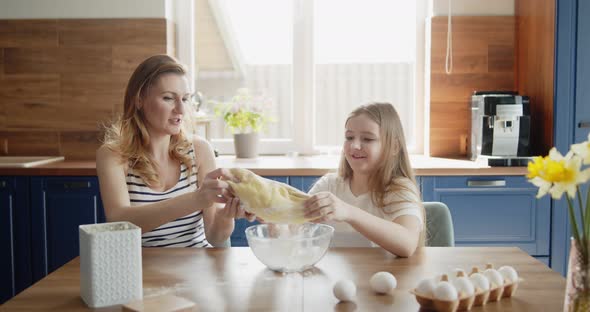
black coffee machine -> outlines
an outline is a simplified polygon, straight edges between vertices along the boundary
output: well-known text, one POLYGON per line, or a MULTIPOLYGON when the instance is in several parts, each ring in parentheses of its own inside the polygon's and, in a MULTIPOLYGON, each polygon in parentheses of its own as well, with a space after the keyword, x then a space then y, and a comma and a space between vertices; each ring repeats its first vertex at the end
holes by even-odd
POLYGON ((472 95, 471 108, 472 122, 470 152, 471 160, 486 159, 489 166, 526 166, 531 159, 530 154, 530 132, 531 126, 530 105, 528 96, 522 96, 512 91, 477 91, 472 95))

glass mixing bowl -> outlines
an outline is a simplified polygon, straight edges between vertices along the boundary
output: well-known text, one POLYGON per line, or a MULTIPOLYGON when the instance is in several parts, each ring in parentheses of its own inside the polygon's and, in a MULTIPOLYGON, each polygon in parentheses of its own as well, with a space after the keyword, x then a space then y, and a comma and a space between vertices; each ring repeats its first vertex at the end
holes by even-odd
POLYGON ((271 270, 282 272, 301 272, 310 268, 324 256, 329 246, 335 229, 329 225, 312 223, 305 223, 300 225, 278 224, 259 224, 248 227, 245 232, 248 243, 255 256, 271 270))

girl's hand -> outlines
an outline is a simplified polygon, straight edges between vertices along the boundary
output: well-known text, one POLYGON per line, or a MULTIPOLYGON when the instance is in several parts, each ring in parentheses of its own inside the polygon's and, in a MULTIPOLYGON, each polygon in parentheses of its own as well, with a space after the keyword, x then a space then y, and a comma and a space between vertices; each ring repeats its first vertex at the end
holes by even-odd
POLYGON ((244 210, 238 198, 233 197, 228 200, 227 201, 223 209, 218 210, 218 214, 222 217, 228 219, 237 219, 244 218, 251 222, 257 219, 255 215, 244 210))
POLYGON ((321 192, 312 196, 312 197, 305 201, 304 206, 304 217, 314 219, 314 222, 323 222, 332 220, 337 221, 342 221, 346 222, 349 218, 352 207, 341 200, 330 192, 321 192))
POLYGON ((219 168, 208 173, 196 192, 196 197, 198 202, 204 201, 207 206, 211 206, 215 203, 227 203, 233 196, 229 184, 224 180, 236 180, 227 169, 219 168))

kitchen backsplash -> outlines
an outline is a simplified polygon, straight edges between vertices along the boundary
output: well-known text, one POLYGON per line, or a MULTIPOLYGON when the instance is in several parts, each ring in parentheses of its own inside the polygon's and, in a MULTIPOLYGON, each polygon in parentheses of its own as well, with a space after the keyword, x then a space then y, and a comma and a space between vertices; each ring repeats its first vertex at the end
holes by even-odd
POLYGON ((465 155, 470 133, 471 118, 470 111, 470 95, 477 90, 516 90, 515 33, 515 16, 452 16, 452 40, 453 60, 452 72, 449 76, 445 72, 445 62, 447 43, 447 16, 440 16, 431 18, 431 60, 430 95, 430 155, 441 157, 455 157, 465 155))
POLYGON ((62 155, 69 159, 94 159, 100 136, 100 125, 109 122, 116 114, 121 112, 124 93, 127 81, 134 68, 145 58, 154 54, 173 54, 173 28, 171 23, 164 19, 45 19, 41 20, 0 20, 0 155, 62 155))
MULTIPOLYGON (((125 85, 133 69, 147 56, 160 53, 173 53, 173 26, 164 19, 46 19, 42 20, 0 20, 0 155, 62 155, 69 159, 93 159, 100 140, 100 125, 110 120, 121 111, 125 85)), ((460 156, 465 152, 470 126, 469 102, 471 93, 476 90, 516 90, 515 33, 515 16, 453 16, 453 72, 449 76, 445 72, 447 17, 439 16, 431 19, 430 144, 431 156, 460 156)))

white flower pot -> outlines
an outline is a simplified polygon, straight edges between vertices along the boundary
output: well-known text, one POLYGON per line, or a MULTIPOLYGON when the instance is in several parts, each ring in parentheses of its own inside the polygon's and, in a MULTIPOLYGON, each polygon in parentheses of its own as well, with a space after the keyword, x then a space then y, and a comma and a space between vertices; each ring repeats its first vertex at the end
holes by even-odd
POLYGON ((92 224, 79 226, 80 254, 80 287, 81 297, 88 306, 94 308, 126 303, 133 300, 143 299, 142 280, 141 229, 132 223, 126 222, 112 222, 114 223, 92 224))
POLYGON ((254 132, 248 133, 242 133, 234 134, 234 144, 236 156, 238 158, 256 158, 258 155, 258 144, 259 140, 258 133, 254 132))

